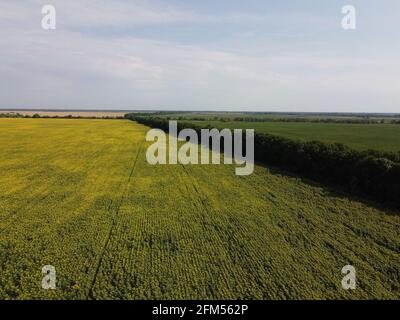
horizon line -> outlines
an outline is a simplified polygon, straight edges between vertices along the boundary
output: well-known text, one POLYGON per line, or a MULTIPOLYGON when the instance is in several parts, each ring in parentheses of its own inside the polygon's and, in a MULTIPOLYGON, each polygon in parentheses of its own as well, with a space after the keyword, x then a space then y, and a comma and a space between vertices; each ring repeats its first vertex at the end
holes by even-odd
POLYGON ((340 111, 274 111, 255 111, 225 110, 202 110, 196 109, 192 110, 180 109, 62 109, 54 108, 56 109, 48 108, 1 108, 0 106, 0 111, 5 111, 16 112, 21 111, 54 112, 103 112, 107 113, 118 112, 127 112, 147 113, 162 112, 166 113, 171 112, 199 113, 218 113, 222 112, 229 113, 235 113, 278 114, 311 114, 315 115, 324 114, 328 115, 332 114, 337 115, 341 114, 344 115, 358 114, 361 115, 389 115, 400 116, 400 113, 390 112, 354 112, 350 111, 346 112, 340 111))

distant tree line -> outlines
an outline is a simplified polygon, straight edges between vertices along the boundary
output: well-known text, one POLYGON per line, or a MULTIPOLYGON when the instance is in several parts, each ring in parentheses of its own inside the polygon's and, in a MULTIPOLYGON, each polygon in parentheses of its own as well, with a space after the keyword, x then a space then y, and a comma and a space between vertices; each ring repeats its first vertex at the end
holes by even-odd
POLYGON ((0 113, 0 118, 30 118, 30 116, 28 116, 18 113, 0 113))
MULTIPOLYGON (((174 117, 168 116, 163 119, 170 120, 176 120, 180 121, 184 120, 201 121, 210 121, 229 122, 233 121, 238 122, 270 122, 311 123, 322 123, 345 124, 384 124, 386 119, 353 118, 344 119, 342 118, 313 118, 291 117, 275 118, 253 117, 209 117, 193 116, 189 117, 181 116, 174 117)), ((392 120, 391 123, 400 123, 400 121, 392 120)))
MULTIPOLYGON (((255 159, 260 162, 282 168, 321 183, 338 186, 343 190, 351 194, 371 199, 384 204, 400 208, 400 153, 378 151, 374 150, 358 151, 342 144, 331 144, 318 141, 303 142, 269 134, 255 133, 255 159)), ((132 120, 151 127, 168 131, 169 123, 166 118, 138 116, 134 114, 127 114, 124 118, 132 120)), ((202 126, 185 122, 178 122, 178 129, 191 128, 200 134, 200 130, 206 128, 212 130, 212 126, 202 126)))
POLYGON ((0 118, 30 118, 37 119, 35 118, 52 119, 124 119, 124 117, 122 116, 115 117, 109 116, 100 116, 102 117, 96 116, 80 116, 68 115, 62 116, 54 115, 56 116, 42 115, 36 113, 32 115, 25 115, 18 113, 0 113, 0 118))
POLYGON ((284 122, 307 123, 321 123, 344 124, 383 124, 387 123, 396 124, 400 124, 400 114, 364 114, 342 113, 289 113, 259 112, 244 112, 240 113, 234 112, 226 112, 222 117, 219 112, 206 112, 206 114, 193 111, 192 112, 168 111, 154 111, 152 112, 134 112, 135 116, 143 116, 158 117, 170 120, 176 120, 181 121, 185 120, 202 121, 210 121, 229 122, 233 121, 240 122, 284 122))

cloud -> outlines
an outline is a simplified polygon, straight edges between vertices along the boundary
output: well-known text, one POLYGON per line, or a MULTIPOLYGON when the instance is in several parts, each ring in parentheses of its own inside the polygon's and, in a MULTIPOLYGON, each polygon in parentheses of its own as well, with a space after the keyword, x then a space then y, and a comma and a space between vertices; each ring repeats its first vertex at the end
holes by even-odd
POLYGON ((254 23, 278 23, 264 15, 228 12, 220 15, 206 14, 160 2, 88 0, 52 1, 57 8, 58 28, 54 31, 45 31, 40 28, 41 6, 48 1, 28 0, 21 2, 3 0, 0 5, 0 107, 92 108, 201 108, 208 109, 217 108, 267 110, 276 108, 290 110, 345 110, 349 108, 372 108, 380 102, 390 105, 390 101, 398 101, 400 89, 396 78, 400 68, 395 49, 388 53, 365 51, 358 53, 344 46, 330 44, 331 39, 303 37, 292 39, 286 28, 295 29, 306 21, 322 28, 328 26, 319 16, 309 20, 305 14, 292 14, 298 17, 282 30, 254 29, 254 23), (158 34, 151 28, 155 25, 167 26, 181 24, 183 28, 202 23, 210 32, 226 28, 227 32, 235 40, 225 39, 218 41, 199 41, 194 34, 189 41, 181 41, 158 34), (103 33, 113 26, 121 30, 131 26, 143 26, 152 37, 139 36, 126 32, 103 33), (232 24, 244 24, 235 32, 231 32, 232 24), (92 32, 84 32, 89 27, 92 32), (281 35, 271 37, 267 34, 281 35))
MULTIPOLYGON (((196 13, 195 11, 180 7, 169 5, 164 2, 158 1, 146 1, 134 0, 130 1, 118 0, 71 0, 67 1, 61 0, 54 0, 50 3, 56 8, 58 15, 59 25, 66 28, 100 28, 111 27, 125 28, 129 26, 146 25, 181 24, 189 23, 194 24, 264 22, 273 17, 257 14, 239 13, 226 13, 222 15, 196 13)), ((26 0, 23 2, 17 2, 10 0, 3 0, 0 4, 0 17, 4 24, 4 20, 13 21, 14 24, 24 20, 24 24, 30 20, 32 22, 36 20, 42 6, 49 3, 48 1, 38 0, 26 0)))

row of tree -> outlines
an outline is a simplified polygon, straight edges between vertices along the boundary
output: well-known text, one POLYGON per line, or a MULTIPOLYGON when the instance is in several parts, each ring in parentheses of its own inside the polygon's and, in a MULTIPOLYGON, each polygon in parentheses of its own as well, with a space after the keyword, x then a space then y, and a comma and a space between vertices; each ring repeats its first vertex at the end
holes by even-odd
MULTIPOLYGON (((279 122, 302 123, 320 123, 343 124, 384 124, 386 120, 382 119, 356 118, 317 118, 295 117, 274 118, 260 117, 251 117, 247 116, 241 117, 209 117, 193 116, 189 117, 179 116, 176 117, 172 116, 168 116, 164 118, 167 120, 176 120, 209 121, 229 122, 233 121, 238 122, 279 122)), ((396 123, 396 120, 392 120, 391 123, 396 123)))
POLYGON ((0 113, 0 118, 34 118, 34 119, 38 118, 49 119, 123 119, 122 115, 117 117, 113 116, 88 116, 70 115, 66 115, 62 116, 56 115, 52 116, 48 115, 41 115, 37 113, 36 113, 32 115, 26 115, 18 113, 0 113))
POLYGON ((0 118, 30 118, 30 116, 25 115, 18 113, 0 113, 0 118))
MULTIPOLYGON (((374 150, 358 151, 341 144, 329 144, 318 141, 302 142, 274 135, 255 133, 255 159, 260 162, 278 167, 325 184, 338 186, 343 190, 355 195, 371 199, 392 206, 400 208, 400 153, 383 152, 374 150)), ((165 118, 135 116, 135 114, 127 114, 125 118, 156 128, 168 131, 169 123, 165 118)), ((211 126, 201 126, 185 122, 178 122, 178 129, 191 128, 199 132, 203 128, 211 129, 211 126)))

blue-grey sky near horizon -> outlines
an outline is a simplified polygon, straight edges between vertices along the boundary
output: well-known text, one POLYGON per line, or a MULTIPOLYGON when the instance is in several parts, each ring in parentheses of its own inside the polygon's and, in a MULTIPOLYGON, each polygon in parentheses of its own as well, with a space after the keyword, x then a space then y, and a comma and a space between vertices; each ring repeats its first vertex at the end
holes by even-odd
POLYGON ((205 0, 133 1, 115 0, 27 0, 23 1, 0 0, 0 108, 103 109, 146 109, 333 112, 400 112, 400 0, 293 0, 289 1, 275 0, 205 0), (53 4, 57 11, 57 30, 43 31, 41 9, 44 4, 53 4), (342 14, 341 10, 344 5, 354 5, 357 11, 357 30, 344 30, 341 26, 342 14))

